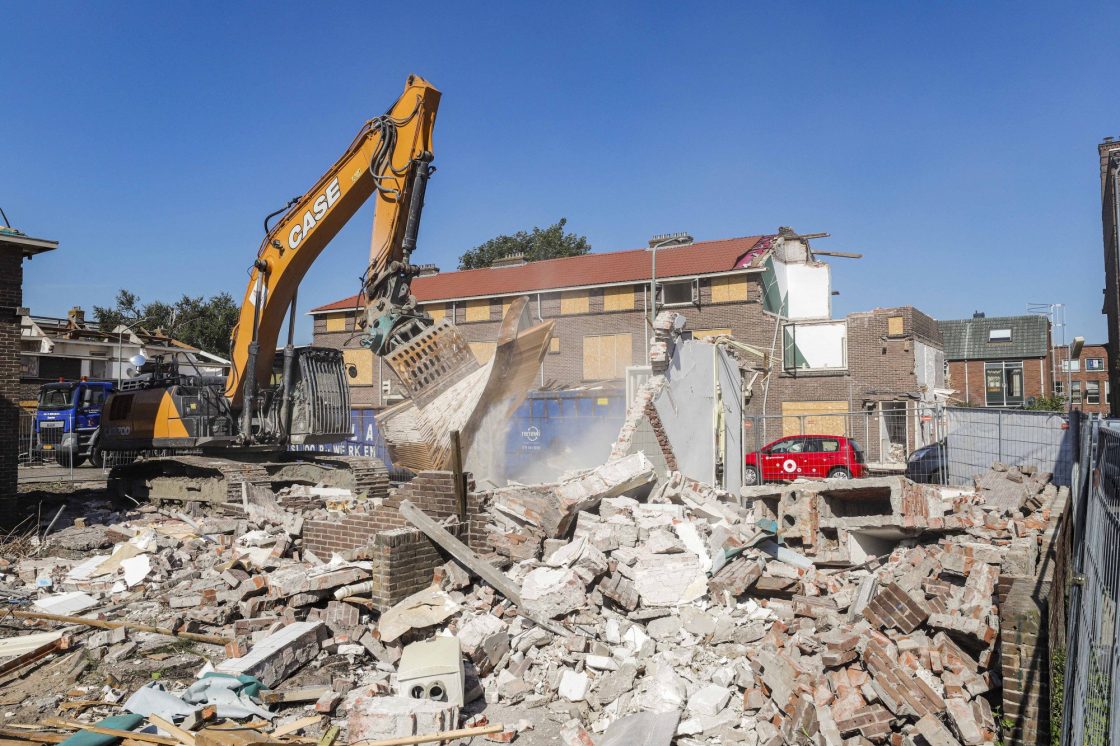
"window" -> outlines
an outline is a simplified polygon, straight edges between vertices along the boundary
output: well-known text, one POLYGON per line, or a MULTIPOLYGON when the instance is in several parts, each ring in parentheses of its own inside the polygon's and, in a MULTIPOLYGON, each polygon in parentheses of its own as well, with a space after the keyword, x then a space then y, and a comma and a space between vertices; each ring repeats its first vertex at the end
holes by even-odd
POLYGON ((1100 383, 1097 381, 1087 381, 1085 384, 1085 404, 1100 404, 1100 383))
POLYGON ((488 299, 472 300, 466 302, 465 317, 465 322, 471 322, 490 321, 491 317, 490 302, 489 298, 488 299))
POLYGON ((560 305, 560 313, 564 315, 579 314, 585 314, 589 313, 589 296, 588 291, 566 291, 561 294, 560 305))
POLYGON ((717 303, 744 301, 748 300, 748 285, 746 276, 728 276, 712 278, 711 283, 711 303, 717 303))
POLYGON ((1073 381, 1071 388, 1071 397, 1070 399, 1071 403, 1078 404, 1082 402, 1081 393, 1081 381, 1073 381))
POLYGON ((622 286, 620 287, 608 287, 604 289, 603 305, 604 311, 612 311, 633 310, 635 307, 635 296, 633 288, 629 286, 622 286))
POLYGON ((374 379, 373 353, 368 349, 362 348, 343 349, 343 356, 344 364, 348 369, 353 368, 354 376, 347 376, 350 385, 374 385, 374 379))
POLYGON ((806 439, 807 445, 806 452, 819 453, 837 453, 839 450, 839 441, 834 438, 829 438, 811 437, 806 439))
POLYGON ((426 311, 431 317, 436 322, 440 321, 447 316, 447 306, 444 304, 434 304, 430 305, 425 305, 422 310, 426 311))
POLYGON ((342 332, 347 331, 348 326, 347 321, 349 314, 346 312, 332 313, 325 315, 325 332, 342 332))
POLYGON ((89 377, 95 379, 103 379, 107 377, 107 360, 91 360, 90 362, 89 377))
POLYGON ((661 304, 665 306, 695 304, 699 301, 698 280, 691 281, 668 282, 661 285, 661 304))
POLYGON ((806 438, 790 438, 792 439, 783 440, 776 443, 769 449, 769 454, 801 453, 805 450, 806 442, 806 438))
POLYGON ((1021 405, 1024 399, 1023 386, 1023 362, 1002 362, 985 363, 985 398, 986 406, 993 407, 1014 406, 1021 405))
POLYGON ((1110 387, 1110 382, 1106 380, 1104 383, 1104 402, 1109 405, 1112 403, 1110 387))
POLYGON ((1053 390, 1055 395, 1059 396, 1063 395, 1064 391, 1064 381, 1058 380, 1054 382, 1053 390))
POLYGON ((1099 357, 1095 358, 1086 358, 1086 371, 1100 371, 1104 370, 1104 359, 1099 357))
POLYGON ((989 331, 989 342, 1008 342, 1012 341, 1012 331, 1009 327, 1004 329, 993 329, 989 331))
POLYGON ((632 344, 631 333, 585 336, 583 342, 583 380, 605 380, 620 379, 625 376, 627 366, 632 365, 632 344))
POLYGON ((888 326, 887 333, 889 337, 897 337, 904 336, 904 317, 900 316, 893 316, 887 318, 888 326))
POLYGON ((1071 372, 1080 372, 1080 360, 1063 360, 1061 363, 1061 371, 1066 373, 1071 372))

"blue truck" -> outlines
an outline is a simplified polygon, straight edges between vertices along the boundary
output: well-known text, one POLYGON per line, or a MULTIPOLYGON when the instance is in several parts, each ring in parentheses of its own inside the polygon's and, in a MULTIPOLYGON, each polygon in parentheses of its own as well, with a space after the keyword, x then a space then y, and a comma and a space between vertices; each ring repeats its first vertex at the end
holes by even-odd
POLYGON ((96 445, 103 404, 115 386, 111 381, 76 381, 62 381, 43 385, 40 390, 34 423, 33 438, 33 455, 40 459, 55 461, 65 467, 79 466, 87 461, 99 466, 101 459, 96 445))

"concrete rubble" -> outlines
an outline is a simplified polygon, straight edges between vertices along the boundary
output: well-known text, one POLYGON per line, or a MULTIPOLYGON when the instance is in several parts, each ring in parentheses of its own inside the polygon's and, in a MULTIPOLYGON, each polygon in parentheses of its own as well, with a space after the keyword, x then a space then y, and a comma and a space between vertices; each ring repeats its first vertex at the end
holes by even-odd
MULTIPOLYGON (((519 588, 524 611, 560 625, 566 635, 540 628, 482 580, 441 567, 429 586, 379 614, 351 587, 369 581, 369 562, 312 557, 286 515, 251 522, 243 517, 202 516, 185 521, 149 506, 110 514, 98 528, 63 529, 46 546, 59 554, 2 561, 4 590, 11 596, 34 599, 36 609, 86 607, 90 616, 127 600, 127 618, 171 629, 230 637, 228 645, 197 645, 196 669, 251 676, 278 693, 310 679, 319 685, 314 699, 299 705, 333 715, 352 741, 458 727, 469 713, 491 706, 511 708, 579 743, 616 743, 620 733, 649 732, 648 743, 668 743, 661 728, 648 729, 642 716, 675 723, 675 743, 824 743, 989 743, 997 737, 992 698, 1000 685, 996 647, 1000 632, 996 593, 1001 573, 1032 568, 1053 502, 1063 492, 1044 474, 998 464, 969 490, 917 485, 900 478, 753 487, 736 497, 677 476, 655 483, 648 463, 632 456, 564 483, 566 532, 524 509, 512 523, 510 505, 526 505, 522 487, 496 489, 485 504, 488 537, 522 532, 536 550, 508 552, 509 541, 494 541, 490 557, 519 588), (440 633, 457 637, 449 670, 465 664, 463 705, 410 698, 397 684, 402 649, 440 633), (128 588, 121 555, 148 557, 146 577, 128 588), (791 564, 775 558, 774 541, 808 562, 791 564), (864 530, 886 551, 868 558, 864 530), (65 549, 70 530, 81 531, 81 550, 65 549), (777 536, 758 537, 769 521, 777 521, 777 536)), ((122 667, 166 648, 168 639, 149 633, 79 629, 75 645, 97 666, 122 667)), ((292 718, 284 705, 272 705, 277 724, 292 718)), ((533 487, 561 504, 557 485, 533 487)))

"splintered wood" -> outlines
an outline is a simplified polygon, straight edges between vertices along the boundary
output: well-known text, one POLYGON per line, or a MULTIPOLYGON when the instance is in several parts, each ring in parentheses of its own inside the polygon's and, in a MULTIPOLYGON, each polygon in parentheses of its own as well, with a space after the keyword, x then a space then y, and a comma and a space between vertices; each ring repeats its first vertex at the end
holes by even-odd
POLYGON ((419 376, 397 370, 403 379, 421 382, 426 387, 417 398, 388 409, 376 419, 385 438, 393 463, 415 471, 449 469, 451 462, 450 432, 461 431, 462 446, 468 460, 483 431, 504 431, 504 424, 523 400, 536 377, 551 340, 554 322, 550 321, 519 331, 527 318, 528 297, 519 297, 510 304, 499 332, 495 354, 486 365, 480 367, 454 363, 459 356, 455 351, 469 350, 458 331, 445 320, 436 326, 440 339, 438 346, 428 341, 419 352, 429 348, 442 355, 452 350, 443 364, 431 365, 414 349, 397 361, 421 371, 419 376), (432 398, 432 390, 439 390, 432 398))

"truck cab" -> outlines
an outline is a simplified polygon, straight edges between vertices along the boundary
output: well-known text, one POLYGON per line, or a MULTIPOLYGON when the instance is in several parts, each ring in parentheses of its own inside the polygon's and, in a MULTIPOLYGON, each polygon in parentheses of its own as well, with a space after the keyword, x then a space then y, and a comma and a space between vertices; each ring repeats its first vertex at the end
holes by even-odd
POLYGON ((34 425, 34 450, 37 457, 53 460, 66 467, 79 466, 88 459, 97 462, 94 454, 103 405, 115 386, 111 381, 63 381, 43 385, 40 390, 34 425))

